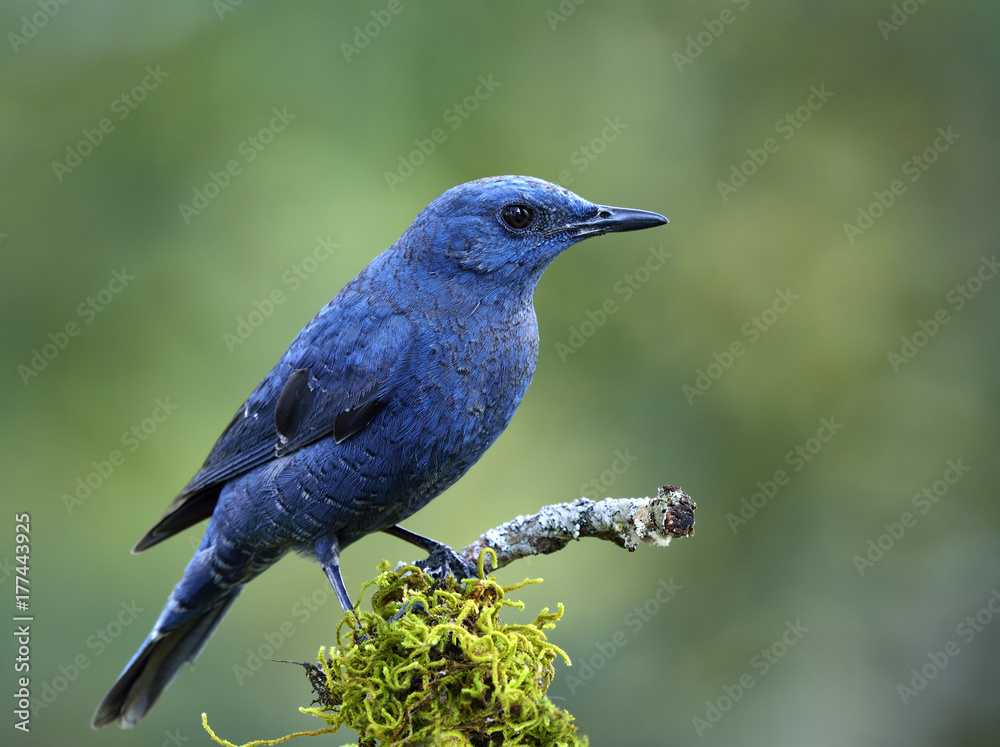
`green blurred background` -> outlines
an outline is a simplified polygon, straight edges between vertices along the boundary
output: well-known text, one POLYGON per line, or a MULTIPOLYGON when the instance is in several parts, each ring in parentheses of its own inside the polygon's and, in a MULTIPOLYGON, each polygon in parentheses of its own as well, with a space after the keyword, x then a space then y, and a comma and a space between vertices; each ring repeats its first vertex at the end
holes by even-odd
MULTIPOLYGON (((8 700, 4 744, 207 744, 198 716, 204 709, 220 734, 238 742, 320 726, 295 710, 311 698, 300 669, 267 662, 249 678, 238 673, 271 640, 276 658, 307 660, 332 639, 339 611, 316 564, 287 558, 249 587, 206 649, 134 732, 88 729, 92 710, 149 630, 200 535, 201 527, 135 558, 128 551, 194 473, 232 414, 312 315, 444 189, 480 176, 517 172, 559 181, 593 201, 661 211, 672 220, 662 229, 588 241, 554 263, 535 296, 543 344, 535 380, 510 428, 468 476, 406 524, 457 546, 508 518, 581 495, 643 496, 665 482, 679 483, 699 502, 696 537, 632 554, 592 541, 502 571, 501 581, 542 575, 517 622, 563 601, 567 615, 550 637, 574 658, 550 689, 596 744, 995 744, 1000 695, 1000 564, 997 371, 1000 282, 990 268, 998 249, 1000 9, 995 3, 569 3, 214 3, 6 3, 0 13, 0 128, 4 489, 6 558, 14 559, 14 513, 31 515, 32 691, 40 702, 28 738, 13 730, 8 700), (198 189, 209 197, 197 215, 183 214, 198 189), (260 324, 236 344, 240 318, 260 324), (283 302, 250 318, 276 290, 283 302)), ((413 559, 412 549, 385 535, 353 545, 343 561, 350 589, 373 575, 378 560, 413 559)), ((2 665, 8 695, 14 687, 11 634, 2 665)), ((8 611, 14 591, 8 564, 1 576, 8 611)))

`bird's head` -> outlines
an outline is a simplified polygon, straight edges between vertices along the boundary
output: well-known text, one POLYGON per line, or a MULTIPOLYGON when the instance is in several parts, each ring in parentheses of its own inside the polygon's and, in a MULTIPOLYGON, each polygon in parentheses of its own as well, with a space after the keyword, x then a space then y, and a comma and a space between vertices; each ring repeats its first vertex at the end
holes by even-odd
POLYGON ((402 239, 409 250, 436 271, 451 276, 457 273, 492 274, 503 280, 536 279, 556 256, 575 243, 591 236, 653 227, 667 223, 667 219, 657 213, 595 204, 559 186, 537 178, 522 176, 499 176, 481 179, 456 186, 435 199, 417 218, 402 239))

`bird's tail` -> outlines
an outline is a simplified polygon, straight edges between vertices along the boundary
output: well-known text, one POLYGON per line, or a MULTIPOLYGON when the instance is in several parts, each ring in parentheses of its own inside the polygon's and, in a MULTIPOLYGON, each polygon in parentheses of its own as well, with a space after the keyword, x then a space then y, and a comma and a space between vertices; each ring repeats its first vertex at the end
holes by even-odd
POLYGON ((243 586, 232 587, 215 605, 191 615, 179 626, 163 631, 159 622, 121 674, 110 691, 99 705, 90 724, 96 729, 116 721, 121 728, 130 728, 136 725, 152 707, 164 689, 172 682, 185 662, 194 660, 232 604, 243 586))

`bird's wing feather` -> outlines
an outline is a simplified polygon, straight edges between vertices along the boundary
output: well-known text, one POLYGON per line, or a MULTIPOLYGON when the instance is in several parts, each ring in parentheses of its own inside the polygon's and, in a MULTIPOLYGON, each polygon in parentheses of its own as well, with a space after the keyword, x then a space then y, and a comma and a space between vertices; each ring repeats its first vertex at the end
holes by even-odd
POLYGON ((237 412, 212 449, 203 466, 169 507, 158 524, 135 546, 136 553, 211 515, 223 483, 276 457, 288 454, 332 434, 338 443, 360 431, 384 408, 407 365, 407 349, 413 342, 412 325, 405 315, 389 306, 370 305, 370 300, 355 294, 347 298, 338 296, 299 334, 287 352, 237 412))

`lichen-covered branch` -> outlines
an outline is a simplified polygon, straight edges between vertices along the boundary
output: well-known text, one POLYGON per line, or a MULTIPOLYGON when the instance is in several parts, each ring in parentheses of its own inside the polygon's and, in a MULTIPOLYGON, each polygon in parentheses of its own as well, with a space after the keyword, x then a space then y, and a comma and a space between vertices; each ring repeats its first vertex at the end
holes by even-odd
POLYGON ((464 562, 476 563, 483 548, 491 548, 497 555, 497 565, 486 567, 487 572, 503 567, 522 557, 556 552, 573 540, 589 537, 607 540, 632 552, 640 544, 668 545, 671 538, 689 536, 694 533, 694 512, 697 506, 679 486, 668 485, 658 488, 657 498, 607 499, 597 502, 582 498, 570 503, 552 504, 529 516, 520 516, 483 534, 479 539, 457 552, 464 562))

